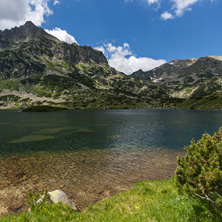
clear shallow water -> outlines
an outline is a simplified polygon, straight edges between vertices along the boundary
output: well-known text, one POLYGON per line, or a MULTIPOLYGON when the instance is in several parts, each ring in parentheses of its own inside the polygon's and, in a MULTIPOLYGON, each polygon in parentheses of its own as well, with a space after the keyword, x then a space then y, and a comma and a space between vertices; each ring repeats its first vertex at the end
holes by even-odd
MULTIPOLYGON (((57 189, 62 189, 77 205, 82 210, 91 203, 128 189, 136 182, 145 179, 168 179, 173 175, 176 167, 176 156, 184 154, 183 147, 189 144, 192 138, 199 139, 204 132, 212 134, 222 125, 222 111, 196 111, 174 110, 77 110, 68 112, 46 113, 25 113, 1 110, 0 115, 0 216, 12 213, 7 210, 9 205, 15 201, 26 202, 28 191, 42 193, 46 188, 50 191, 57 189)), ((22 210, 27 210, 25 203, 22 210)))
POLYGON ((205 131, 212 135, 222 124, 222 111, 171 110, 78 110, 67 112, 43 113, 23 113, 15 111, 10 111, 0 110, 0 155, 23 154, 27 154, 40 151, 45 151, 49 152, 60 151, 65 152, 83 150, 116 148, 117 149, 160 149, 183 150, 183 147, 189 143, 192 138, 198 140, 205 131))

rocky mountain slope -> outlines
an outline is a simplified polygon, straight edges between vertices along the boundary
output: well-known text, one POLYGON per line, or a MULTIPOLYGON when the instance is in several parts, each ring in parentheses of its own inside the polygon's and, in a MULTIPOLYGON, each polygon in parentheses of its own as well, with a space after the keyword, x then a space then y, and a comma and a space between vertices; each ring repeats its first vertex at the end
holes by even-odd
POLYGON ((175 106, 175 101, 170 99, 168 92, 164 87, 158 84, 135 79, 117 71, 109 66, 107 60, 102 53, 87 46, 80 46, 76 44, 68 44, 59 40, 47 33, 43 29, 36 27, 32 22, 26 22, 26 24, 20 27, 16 27, 10 30, 0 31, 0 108, 12 108, 25 107, 33 105, 46 105, 61 106, 71 108, 133 108, 170 107, 175 106))
POLYGON ((131 76, 138 79, 145 80, 152 80, 153 82, 157 82, 162 85, 165 85, 171 88, 182 88, 185 86, 193 86, 210 79, 211 77, 222 75, 222 56, 210 56, 197 59, 175 60, 164 64, 159 67, 155 68, 152 70, 145 72, 140 70, 132 74, 131 76))
POLYGON ((204 109, 222 109, 222 67, 222 56, 210 56, 197 59, 175 60, 168 63, 162 65, 152 70, 145 72, 141 70, 134 72, 131 76, 138 80, 142 80, 155 83, 158 83, 166 88, 169 92, 170 97, 175 98, 180 98, 186 100, 186 101, 178 106, 179 108, 204 109))
POLYGON ((49 105, 70 108, 178 108, 201 109, 222 109, 222 56, 210 56, 197 59, 175 60, 149 71, 145 72, 139 70, 129 76, 117 71, 113 68, 109 66, 106 58, 102 53, 87 46, 82 46, 75 44, 68 44, 59 40, 42 29, 37 27, 31 22, 26 22, 23 26, 14 28, 10 30, 0 31, 0 108, 12 108, 27 107, 35 105, 49 105))

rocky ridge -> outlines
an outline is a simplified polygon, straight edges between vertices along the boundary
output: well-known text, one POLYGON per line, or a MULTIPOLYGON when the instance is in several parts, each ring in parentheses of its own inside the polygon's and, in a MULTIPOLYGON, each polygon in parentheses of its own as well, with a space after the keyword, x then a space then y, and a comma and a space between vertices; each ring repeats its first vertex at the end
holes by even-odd
POLYGON ((178 106, 178 108, 217 109, 222 109, 219 100, 221 99, 222 91, 221 76, 222 78, 222 56, 208 56, 197 59, 175 60, 168 63, 162 65, 152 70, 145 72, 141 70, 135 72, 130 76, 139 80, 143 80, 159 84, 169 90, 169 94, 171 98, 179 98, 187 100, 178 106))
POLYGON ((106 57, 99 51, 95 50, 88 46, 81 46, 77 44, 69 44, 61 41, 47 33, 43 29, 36 27, 32 22, 27 22, 22 26, 0 32, 0 108, 13 108, 24 107, 32 105, 49 105, 62 106, 70 108, 142 108, 159 107, 162 99, 168 99, 169 96, 167 90, 155 83, 147 83, 137 80, 117 71, 113 68, 109 66, 106 57))
POLYGON ((171 61, 149 71, 145 72, 141 70, 138 75, 138 71, 132 74, 131 76, 138 79, 149 80, 149 78, 154 82, 158 82, 159 84, 168 86, 170 88, 182 88, 187 85, 193 86, 210 79, 211 77, 222 75, 222 57, 218 56, 207 56, 209 57, 204 57, 197 59, 175 60, 171 61))
POLYGON ((145 72, 139 70, 128 76, 110 67, 103 53, 88 46, 81 46, 75 43, 69 44, 61 41, 37 27, 31 22, 27 22, 22 26, 13 28, 9 30, 0 31, 0 108, 14 108, 47 105, 78 109, 79 108, 172 108, 221 109, 220 101, 222 98, 221 78, 222 74, 222 56, 208 56, 197 59, 175 60, 164 64, 152 70, 145 72))

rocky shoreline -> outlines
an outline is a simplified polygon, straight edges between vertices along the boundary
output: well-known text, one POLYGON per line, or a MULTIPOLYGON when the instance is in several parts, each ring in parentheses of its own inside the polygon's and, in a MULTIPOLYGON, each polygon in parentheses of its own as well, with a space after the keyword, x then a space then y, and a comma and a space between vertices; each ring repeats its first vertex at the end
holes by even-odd
POLYGON ((114 149, 101 150, 84 151, 68 153, 47 153, 43 152, 30 155, 4 157, 0 157, 0 217, 21 212, 27 211, 28 207, 27 202, 28 192, 41 193, 46 189, 49 191, 59 189, 66 193, 71 200, 75 203, 80 211, 83 211, 88 205, 120 192, 129 190, 136 182, 146 179, 157 180, 170 178, 174 173, 176 165, 176 156, 184 153, 180 151, 167 150, 149 151, 145 150, 140 152, 134 151, 129 152, 125 151, 118 151, 114 149))

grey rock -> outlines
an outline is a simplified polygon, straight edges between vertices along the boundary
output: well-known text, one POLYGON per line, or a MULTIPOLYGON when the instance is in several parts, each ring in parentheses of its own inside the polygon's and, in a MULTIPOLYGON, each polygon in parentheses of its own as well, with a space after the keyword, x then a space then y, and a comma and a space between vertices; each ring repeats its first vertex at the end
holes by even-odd
MULTIPOLYGON (((77 206, 73 203, 71 199, 69 199, 67 195, 62 191, 58 190, 54 190, 56 191, 48 192, 50 201, 53 203, 58 204, 56 203, 61 203, 67 205, 69 205, 74 211, 78 211, 78 210, 77 206)), ((42 202, 44 198, 44 196, 43 196, 36 202, 38 203, 42 202)))
POLYGON ((59 190, 54 190, 56 191, 49 192, 50 198, 50 199, 53 203, 57 203, 61 202, 61 203, 69 205, 74 211, 78 211, 78 209, 76 205, 72 202, 64 192, 59 190))

